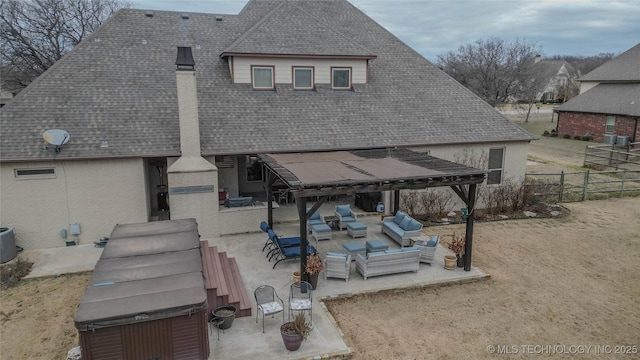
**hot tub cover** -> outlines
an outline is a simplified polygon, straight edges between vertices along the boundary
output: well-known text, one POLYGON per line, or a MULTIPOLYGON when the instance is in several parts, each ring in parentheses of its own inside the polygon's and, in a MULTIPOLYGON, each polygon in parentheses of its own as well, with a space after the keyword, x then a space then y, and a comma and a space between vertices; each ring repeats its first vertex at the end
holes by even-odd
MULTIPOLYGON (((117 238, 109 240, 97 264, 76 312, 75 325, 81 331, 192 314, 207 309, 207 299, 203 277, 197 229, 185 230, 185 221, 176 220, 175 227, 170 225, 171 221, 158 222, 158 228, 154 227, 154 223, 117 225, 115 230, 120 226, 132 226, 128 228, 136 231, 136 236, 117 238), (144 227, 152 235, 145 235, 144 227), (160 227, 166 233, 159 232, 160 227)), ((122 232, 123 236, 132 235, 132 232, 127 233, 122 232)))

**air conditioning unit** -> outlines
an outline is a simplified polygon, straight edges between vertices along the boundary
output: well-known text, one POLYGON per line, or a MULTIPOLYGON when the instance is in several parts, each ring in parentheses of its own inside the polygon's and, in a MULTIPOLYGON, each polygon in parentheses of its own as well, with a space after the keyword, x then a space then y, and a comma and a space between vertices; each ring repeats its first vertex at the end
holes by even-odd
POLYGON ((629 137, 627 136, 617 136, 616 143, 617 146, 622 146, 620 147, 628 146, 629 142, 629 137))
POLYGON ((15 229, 12 227, 0 227, 0 263, 4 263, 9 261, 15 258, 16 256, 15 233, 15 229))
POLYGON ((614 134, 605 134, 604 137, 604 144, 609 145, 615 145, 616 143, 617 136, 614 134))

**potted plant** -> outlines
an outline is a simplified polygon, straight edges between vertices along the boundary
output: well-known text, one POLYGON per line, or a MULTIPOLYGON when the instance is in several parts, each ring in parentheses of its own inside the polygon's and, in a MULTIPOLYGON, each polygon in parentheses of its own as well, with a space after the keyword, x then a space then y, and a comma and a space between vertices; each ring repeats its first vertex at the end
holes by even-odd
POLYGON ((294 321, 284 323, 281 327, 281 335, 286 348, 290 351, 294 351, 298 350, 302 342, 302 341, 306 340, 308 336, 312 329, 311 325, 308 321, 307 323, 304 313, 299 313, 294 316, 294 321))
POLYGON ((452 235, 452 239, 448 245, 449 250, 450 250, 455 254, 458 267, 462 267, 464 263, 463 259, 465 251, 465 236, 458 236, 455 231, 452 235))
POLYGON ((307 259, 305 270, 309 282, 312 286, 314 290, 317 288, 318 274, 325 268, 320 258, 317 254, 310 254, 307 259))

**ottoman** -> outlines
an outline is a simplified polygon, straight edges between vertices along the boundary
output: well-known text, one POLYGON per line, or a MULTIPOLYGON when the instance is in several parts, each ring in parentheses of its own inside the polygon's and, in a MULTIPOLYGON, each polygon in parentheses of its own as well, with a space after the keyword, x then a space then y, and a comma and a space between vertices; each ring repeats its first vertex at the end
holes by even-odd
POLYGON ((366 237, 367 235, 367 226, 364 224, 360 222, 352 222, 347 224, 347 231, 348 235, 351 235, 354 239, 357 237, 366 237))
POLYGON ((312 236, 316 239, 316 243, 320 240, 331 240, 332 235, 332 231, 330 227, 326 224, 315 224, 317 225, 312 225, 312 236))
POLYGON ((367 240, 366 243, 366 253, 385 251, 389 248, 388 244, 383 240, 367 240))
POLYGON ((353 261, 355 261, 355 258, 357 254, 362 254, 363 256, 366 255, 366 249, 364 245, 358 242, 349 242, 343 244, 343 247, 346 253, 351 255, 352 262, 353 261))

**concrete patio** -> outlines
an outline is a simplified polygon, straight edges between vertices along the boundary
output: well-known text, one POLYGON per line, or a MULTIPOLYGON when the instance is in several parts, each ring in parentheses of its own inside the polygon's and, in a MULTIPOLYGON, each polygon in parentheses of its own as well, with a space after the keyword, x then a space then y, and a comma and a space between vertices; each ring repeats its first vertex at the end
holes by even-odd
MULTIPOLYGON (((253 317, 236 318, 232 327, 221 334, 218 342, 216 328, 212 329, 210 336, 211 358, 230 359, 287 359, 341 357, 351 352, 334 320, 323 305, 321 299, 345 296, 389 289, 434 286, 445 283, 474 281, 488 278, 487 274, 476 268, 468 272, 459 267, 454 270, 444 270, 444 255, 451 254, 445 246, 438 246, 435 262, 431 265, 421 263, 418 273, 413 272, 373 277, 365 280, 355 269, 355 262, 352 263, 349 281, 320 276, 317 288, 313 294, 313 331, 297 352, 290 352, 285 349, 279 330, 282 320, 281 314, 265 318, 265 334, 262 333, 262 316, 256 324, 254 290, 264 284, 273 286, 285 305, 285 312, 288 312, 287 301, 290 287, 293 282, 292 273, 300 268, 299 260, 290 260, 281 262, 272 270, 273 262, 269 262, 261 251, 267 238, 266 234, 260 232, 208 239, 210 246, 217 246, 220 251, 226 251, 228 256, 236 258, 245 286, 253 304, 253 317)), ((382 233, 380 216, 376 214, 359 213, 359 220, 368 226, 368 237, 353 239, 345 231, 333 230, 332 239, 317 242, 309 235, 310 244, 317 248, 321 258, 328 252, 343 252, 342 243, 356 241, 363 243, 371 239, 381 239, 387 242, 390 248, 399 248, 398 244, 382 233)), ((281 236, 299 236, 298 222, 294 221, 296 214, 295 206, 279 207, 279 213, 274 212, 274 231, 281 236)), ((332 214, 334 204, 324 204, 320 211, 326 215, 332 214)), ((437 227, 423 229, 424 234, 437 235, 437 227)))
MULTIPOLYGON (((421 264, 417 273, 412 272, 374 277, 365 280, 355 269, 355 262, 352 263, 349 281, 320 277, 313 298, 313 331, 297 352, 290 352, 285 349, 279 330, 282 321, 282 313, 265 319, 265 334, 262 333, 262 317, 256 324, 254 290, 264 284, 273 286, 285 305, 285 321, 288 317, 288 293, 293 280, 292 273, 300 268, 299 260, 282 261, 272 270, 273 262, 268 261, 262 251, 267 235, 259 231, 259 224, 255 224, 256 232, 208 239, 209 246, 217 246, 219 251, 226 251, 228 256, 235 258, 252 304, 252 317, 236 318, 231 328, 221 332, 219 341, 216 327, 210 329, 210 359, 265 359, 338 358, 351 352, 334 320, 323 305, 322 299, 340 297, 391 289, 434 286, 447 283, 461 283, 485 279, 490 276, 475 267, 469 273, 460 268, 453 270, 444 269, 444 255, 451 254, 442 241, 437 249, 434 264, 421 264)), ((35 263, 29 278, 92 270, 103 249, 88 245, 63 247, 26 252, 22 256, 28 257, 35 263)), ((345 231, 333 230, 331 239, 317 242, 309 235, 309 242, 317 248, 321 258, 328 252, 343 252, 342 243, 354 241, 363 242, 372 239, 383 239, 392 249, 400 246, 381 232, 380 215, 360 211, 354 208, 358 216, 358 221, 365 223, 368 228, 367 237, 354 239, 345 231)), ((274 230, 280 236, 299 236, 299 226, 295 205, 286 205, 274 210, 274 230)), ((331 215, 336 203, 326 203, 321 207, 320 212, 325 215, 331 215)), ((423 228, 423 234, 438 235, 438 227, 423 228)))

